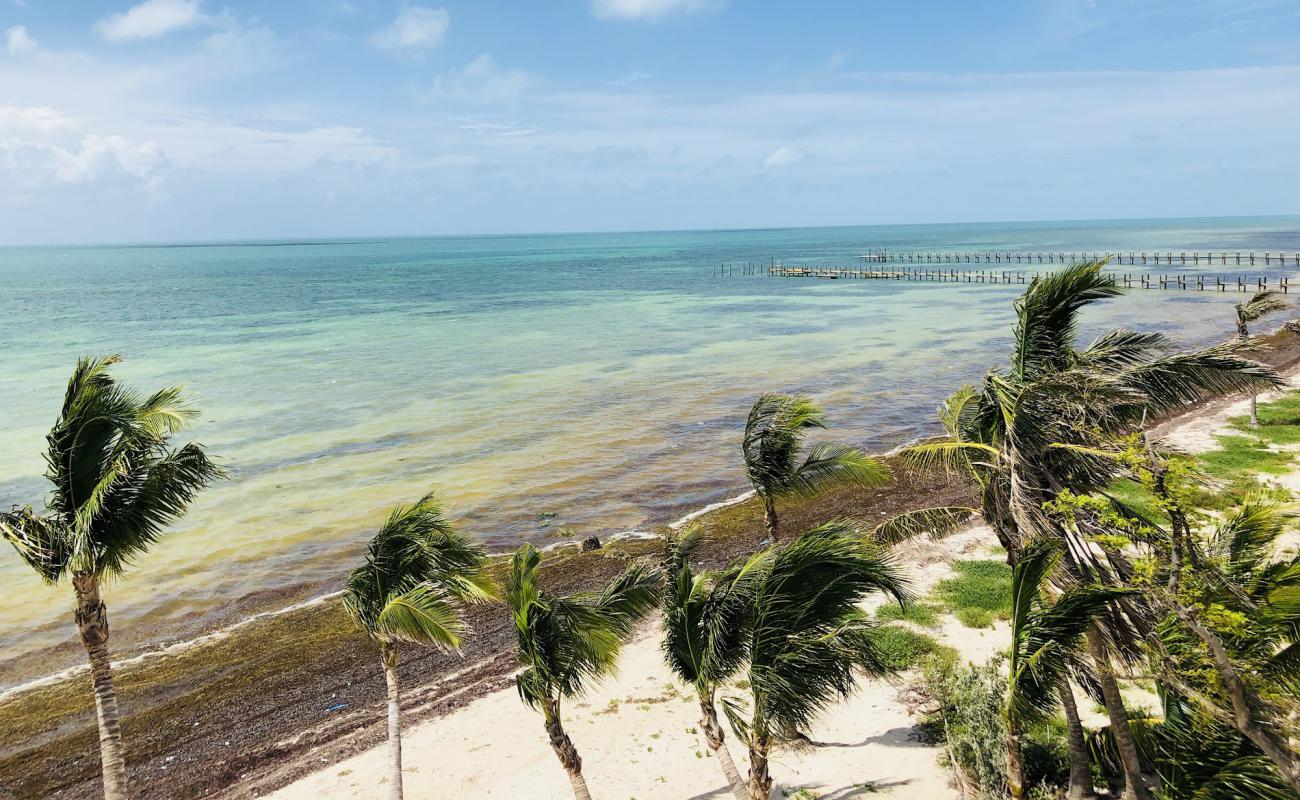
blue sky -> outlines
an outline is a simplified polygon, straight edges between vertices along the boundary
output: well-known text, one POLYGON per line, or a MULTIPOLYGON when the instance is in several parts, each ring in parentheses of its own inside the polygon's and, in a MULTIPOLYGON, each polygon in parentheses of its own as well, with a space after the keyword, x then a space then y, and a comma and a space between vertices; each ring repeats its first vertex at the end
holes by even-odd
POLYGON ((30 243, 638 229, 1300 213, 1300 3, 1290 0, 1007 0, 998 3, 862 0, 474 0, 470 2, 148 0, 144 2, 0 0, 0 243, 30 243))

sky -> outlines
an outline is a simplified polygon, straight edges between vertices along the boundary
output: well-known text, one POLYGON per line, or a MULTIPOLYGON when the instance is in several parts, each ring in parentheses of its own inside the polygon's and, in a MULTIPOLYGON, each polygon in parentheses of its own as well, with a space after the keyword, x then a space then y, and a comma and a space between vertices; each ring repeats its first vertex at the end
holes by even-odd
POLYGON ((0 244, 240 239, 1280 214, 1300 214, 1300 3, 1295 0, 801 0, 479 0, 432 2, 373 0, 145 0, 0 0, 0 244))

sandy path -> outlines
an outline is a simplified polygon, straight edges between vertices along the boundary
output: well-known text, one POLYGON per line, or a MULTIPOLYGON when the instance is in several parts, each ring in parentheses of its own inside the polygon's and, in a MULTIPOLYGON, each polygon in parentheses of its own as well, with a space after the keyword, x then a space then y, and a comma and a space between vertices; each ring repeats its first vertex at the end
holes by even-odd
MULTIPOLYGON (((594 797, 615 800, 730 797, 718 765, 696 731, 699 711, 692 697, 672 679, 661 657, 657 621, 625 648, 619 674, 567 709, 566 725, 584 759, 584 769, 594 797)), ((546 740, 540 717, 522 704, 513 690, 493 693, 452 714, 415 726, 404 735, 407 798, 527 798, 558 800, 571 797, 569 785, 546 740)), ((896 696, 902 683, 866 682, 855 696, 827 712, 807 734, 822 746, 798 752, 779 752, 772 762, 778 797, 806 786, 819 796, 841 800, 884 791, 897 797, 957 798, 935 748, 920 745, 909 737, 914 721, 896 696)), ((293 783, 270 796, 279 800, 318 800, 337 797, 386 798, 386 751, 381 745, 293 783)), ((911 567, 914 591, 923 595, 950 573, 949 559, 984 556, 993 536, 981 525, 941 542, 919 541, 898 549, 901 561, 911 567)), ((973 660, 983 660, 1005 645, 1006 626, 972 631, 949 619, 938 635, 973 660)), ((732 741, 732 753, 744 770, 744 751, 732 741)))

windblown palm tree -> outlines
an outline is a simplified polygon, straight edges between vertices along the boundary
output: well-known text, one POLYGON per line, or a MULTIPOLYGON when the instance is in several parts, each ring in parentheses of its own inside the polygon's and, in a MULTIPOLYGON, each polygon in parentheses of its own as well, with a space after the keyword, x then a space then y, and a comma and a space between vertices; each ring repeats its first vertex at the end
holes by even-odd
POLYGON ((587 684, 613 671, 622 645, 638 622, 657 605, 662 582, 659 571, 633 564, 599 594, 551 595, 538 586, 539 552, 525 544, 514 555, 506 596, 515 623, 518 657, 524 669, 517 677, 518 694, 526 704, 542 713, 550 743, 569 777, 576 800, 591 800, 583 774, 581 757, 563 727, 561 701, 580 695, 587 684))
POLYGON ((856 685, 856 672, 876 677, 890 673, 873 640, 874 625, 858 605, 870 595, 881 591, 901 603, 908 598, 906 582, 887 553, 848 522, 834 521, 808 530, 783 549, 767 548, 719 575, 716 601, 724 611, 710 617, 713 628, 737 627, 744 631, 744 649, 749 661, 748 677, 752 696, 748 720, 733 702, 724 705, 735 731, 748 745, 750 762, 749 799, 768 800, 773 786, 768 763, 771 745, 789 731, 801 730, 838 698, 846 697, 856 685))
MULTIPOLYGON (((1005 713, 1007 722, 1007 782, 1012 798, 1024 798, 1026 789, 1020 737, 1027 724, 1047 718, 1060 702, 1072 719, 1078 716, 1068 674, 1087 670, 1083 647, 1084 634, 1108 603, 1124 590, 1101 587, 1071 587, 1050 603, 1045 596, 1049 577, 1061 559, 1061 542, 1049 538, 1027 546, 1013 571, 1012 594, 1012 644, 1005 713)), ((1074 800, 1095 796, 1083 730, 1072 725, 1069 736, 1071 774, 1068 797, 1074 800)))
MULTIPOLYGON (((1043 507, 1065 488, 1081 495, 1103 492, 1121 468, 1103 453, 1112 438, 1139 426, 1147 416, 1171 412, 1203 397, 1274 388, 1282 383, 1270 369, 1240 356, 1238 342, 1194 352, 1169 354, 1170 344, 1162 334, 1114 330, 1078 350, 1075 341, 1079 313, 1090 304, 1118 295, 1121 291, 1101 261, 1074 265, 1033 281, 1016 305, 1017 316, 1009 367, 988 373, 981 387, 965 387, 950 398, 940 413, 948 435, 910 447, 904 455, 923 465, 937 464, 969 474, 980 487, 981 511, 1015 566, 1024 543, 1046 537, 1064 541, 1064 571, 1083 584, 1128 585, 1132 568, 1122 553, 1110 552, 1102 559, 1080 530, 1069 528, 1050 518, 1043 507)), ((1128 728, 1126 713, 1111 662, 1114 657, 1134 657, 1154 625, 1152 613, 1131 596, 1103 615, 1086 635, 1128 780, 1126 797, 1147 800, 1150 786, 1128 728)), ((892 538, 958 523, 961 509, 937 509, 904 517, 883 531, 892 538)))
POLYGON ((1209 538, 1199 535, 1192 522, 1208 516, 1186 508, 1178 498, 1184 494, 1170 485, 1171 472, 1151 449, 1152 487, 1169 515, 1169 530, 1152 541, 1167 548, 1160 554, 1165 584, 1149 583, 1159 605, 1170 612, 1158 630, 1156 663, 1170 699, 1194 701, 1199 716, 1209 716, 1235 730, 1242 740, 1238 750, 1271 766, 1278 779, 1300 796, 1300 757, 1294 743, 1300 706, 1300 555, 1280 556, 1279 538, 1297 523, 1296 512, 1275 502, 1250 498, 1222 518, 1209 538))
MULTIPOLYGON (((1250 338, 1249 324, 1275 312, 1284 310, 1290 306, 1284 295, 1276 291, 1269 290, 1256 293, 1248 302, 1235 304, 1238 337, 1244 341, 1250 338)), ((1257 410, 1257 395, 1252 394, 1251 398, 1250 413, 1251 425, 1259 425, 1257 410)))
POLYGON ((724 733, 717 714, 716 699, 719 688, 739 671, 745 660, 743 633, 738 626, 719 623, 714 617, 721 611, 720 604, 714 600, 711 581, 707 576, 696 574, 690 566, 690 559, 699 541, 699 528, 691 525, 678 536, 668 538, 665 562, 666 586, 664 598, 664 654, 669 666, 677 676, 695 689, 701 713, 700 725, 709 747, 717 757, 730 787, 737 800, 747 800, 747 785, 737 769, 726 744, 724 733))
POLYGON ((388 690, 388 731, 390 755, 389 796, 394 800, 403 798, 403 787, 397 643, 404 642, 457 650, 467 630, 460 603, 485 601, 493 596, 485 551, 479 543, 459 532, 444 516, 432 493, 410 505, 395 508, 368 546, 365 564, 353 571, 344 582, 343 605, 349 616, 379 647, 388 690))
POLYGON ((184 429, 197 412, 183 402, 179 388, 166 388, 146 397, 117 383, 108 370, 121 360, 119 356, 80 359, 70 379, 58 420, 47 437, 46 476, 53 486, 44 515, 22 506, 0 514, 0 535, 10 541, 24 560, 50 585, 69 577, 76 598, 75 621, 89 657, 99 730, 105 800, 125 800, 128 785, 117 701, 111 669, 107 609, 101 597, 102 581, 118 577, 160 537, 168 525, 183 515, 196 495, 222 473, 196 442, 172 450, 168 438, 184 429))
POLYGON ((803 440, 810 429, 827 427, 821 410, 810 398, 776 394, 764 394, 756 401, 747 418, 742 444, 743 455, 747 476, 754 490, 763 502, 766 534, 771 542, 778 541, 779 527, 776 500, 787 495, 809 496, 838 485, 850 483, 879 484, 889 480, 888 469, 856 448, 836 443, 817 443, 803 454, 803 440))

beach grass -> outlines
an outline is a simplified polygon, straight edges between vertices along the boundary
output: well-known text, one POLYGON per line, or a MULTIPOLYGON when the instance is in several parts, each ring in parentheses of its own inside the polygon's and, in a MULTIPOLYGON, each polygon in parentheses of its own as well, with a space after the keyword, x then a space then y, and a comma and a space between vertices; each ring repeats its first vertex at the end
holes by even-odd
POLYGON ((957 652, 950 647, 941 644, 931 636, 896 624, 886 624, 872 630, 872 640, 879 652, 882 662, 892 670, 901 671, 918 666, 925 658, 937 653, 957 652))
POLYGON ((890 603, 879 608, 876 613, 877 619, 887 622, 894 621, 905 621, 924 628, 934 628, 939 625, 943 609, 934 603, 923 601, 915 601, 902 606, 895 603, 890 603))
POLYGON ((955 616, 964 626, 975 628, 990 628, 996 620, 1009 620, 1011 615, 1011 569, 1005 562, 990 560, 959 560, 952 563, 955 575, 942 581, 935 588, 934 597, 944 609, 955 616))

